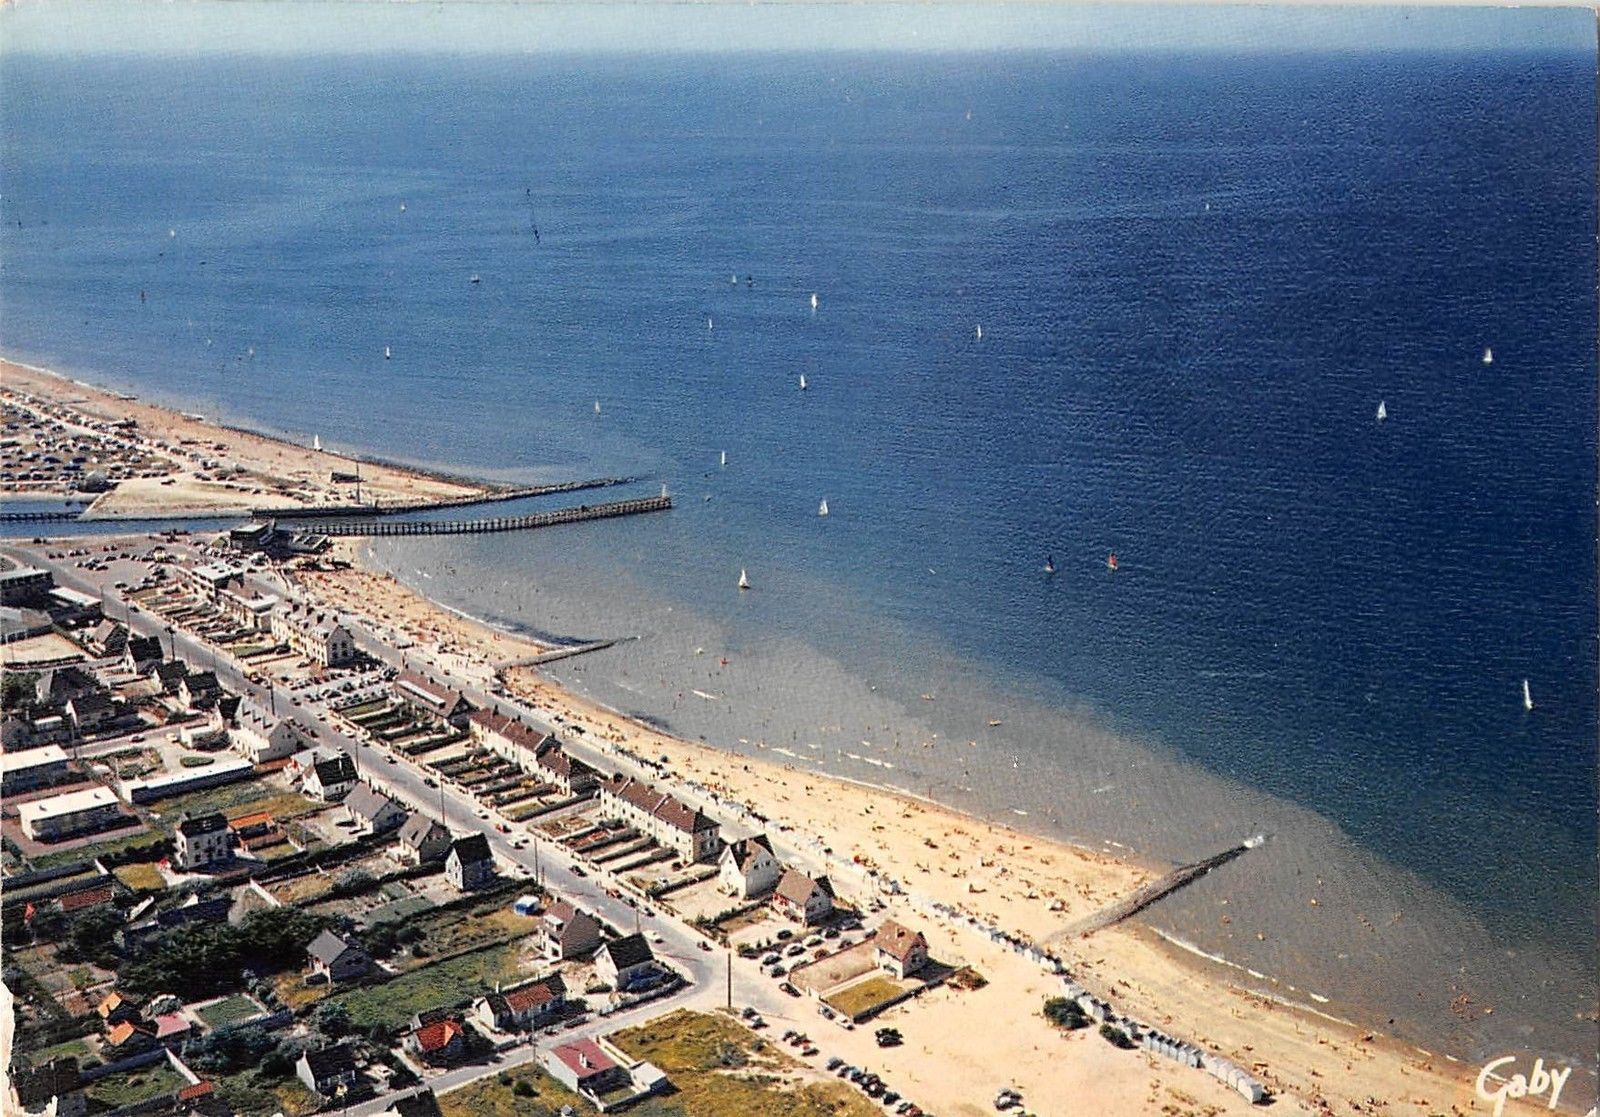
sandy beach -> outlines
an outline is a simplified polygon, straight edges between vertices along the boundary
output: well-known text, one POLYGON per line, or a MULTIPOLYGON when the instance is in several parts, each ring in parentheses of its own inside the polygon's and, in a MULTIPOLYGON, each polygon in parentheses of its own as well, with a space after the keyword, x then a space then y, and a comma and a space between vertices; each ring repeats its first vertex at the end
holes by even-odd
MULTIPOLYGON (((268 506, 310 506, 354 503, 357 485, 332 481, 332 473, 359 473, 361 501, 385 503, 457 498, 485 492, 484 487, 387 464, 361 461, 202 420, 160 406, 129 399, 36 367, 0 360, 0 390, 6 397, 45 404, 51 417, 71 427, 80 422, 109 423, 130 420, 137 424, 139 442, 168 460, 172 468, 162 476, 133 476, 94 500, 85 518, 179 517, 224 514, 268 506)), ((66 496, 64 487, 51 491, 15 486, 0 489, 0 496, 66 496)))
MULTIPOLYGON (((666 761, 679 777, 766 815, 784 839, 800 846, 811 835, 835 853, 900 880, 917 900, 942 902, 1038 942, 1113 901, 1168 867, 1136 864, 971 817, 916 798, 799 769, 780 760, 746 759, 672 737, 587 700, 525 667, 505 672, 509 690, 541 711, 584 727, 586 739, 666 761)), ((1474 1096, 1476 1069, 1357 1028, 1289 992, 1277 1001, 1232 983, 1227 968, 1168 943, 1134 920, 1058 947, 1079 981, 1129 1014, 1225 1056, 1249 1069, 1278 1092, 1277 1111, 1317 1113, 1489 1113, 1493 1105, 1474 1096)), ((1201 1073, 1146 1054, 1117 1052, 1089 1030, 1064 1037, 1041 1018, 1040 1006, 1060 985, 1037 966, 970 930, 897 898, 890 910, 928 933, 936 958, 975 967, 991 984, 973 993, 942 989, 886 1015, 919 1039, 896 1052, 862 1051, 929 1096, 948 1098, 947 1112, 981 1113, 997 1066, 1044 1112, 1062 1112, 1092 1096, 1096 1111, 1109 1114, 1247 1112, 1243 1099, 1201 1073), (972 1029, 978 1011, 1004 1028, 972 1029)), ((299 574, 309 592, 412 643, 416 652, 470 678, 489 679, 495 663, 535 653, 540 646, 445 610, 382 571, 359 565, 364 549, 352 545, 341 552, 359 563, 352 570, 299 574)), ((1506 1111, 1544 1109, 1525 1100, 1506 1111)), ((847 896, 854 882, 839 878, 847 896)))

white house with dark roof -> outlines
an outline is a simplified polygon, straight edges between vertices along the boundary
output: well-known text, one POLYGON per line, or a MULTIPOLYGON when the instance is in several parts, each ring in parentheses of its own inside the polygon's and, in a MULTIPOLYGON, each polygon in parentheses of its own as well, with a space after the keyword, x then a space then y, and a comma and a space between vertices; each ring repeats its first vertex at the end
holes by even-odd
POLYGON ((219 811, 184 819, 176 827, 174 837, 174 862, 180 869, 191 870, 229 859, 231 852, 232 833, 224 816, 219 811))
POLYGON ((795 868, 789 868, 783 874, 772 897, 773 908, 780 913, 805 925, 810 925, 823 921, 833 910, 833 891, 830 883, 826 877, 813 878, 795 868))
POLYGON ((636 779, 619 775, 599 783, 602 817, 619 818, 689 862, 711 860, 720 849, 719 823, 672 796, 636 779))
POLYGON ((335 983, 353 980, 365 975, 371 967, 371 959, 360 945, 344 938, 330 930, 323 930, 312 942, 307 949, 310 972, 325 976, 328 980, 335 983))
POLYGON ((189 673, 180 681, 176 692, 179 700, 185 707, 192 709, 206 708, 215 704, 222 694, 221 686, 215 674, 210 671, 189 673))
POLYGON ((594 951, 600 944, 600 928, 597 919, 563 899, 551 905, 542 916, 542 934, 545 959, 556 962, 586 955, 594 951))
POLYGON ((417 865, 443 860, 450 852, 453 839, 448 829, 440 822, 420 812, 413 812, 402 826, 394 856, 404 864, 417 865))
POLYGON ((354 823, 356 833, 368 835, 381 834, 400 827, 406 822, 407 812, 397 801, 378 791, 368 783, 358 782, 344 798, 342 806, 347 818, 354 823))
POLYGON ((75 696, 67 702, 65 712, 68 719, 77 733, 82 734, 96 730, 116 716, 116 709, 110 697, 101 692, 90 692, 75 696))
POLYGON ((152 636, 146 637, 130 635, 126 642, 122 655, 121 665, 125 671, 143 675, 156 663, 161 662, 165 657, 159 638, 152 636))
POLYGON ((762 896, 776 887, 783 869, 765 835, 755 835, 734 842, 725 847, 719 862, 719 889, 742 900, 762 896))
POLYGON ((488 883, 495 877, 495 867, 492 853, 485 835, 479 832, 455 839, 445 860, 445 876, 459 891, 470 891, 488 883))
POLYGON ((615 990, 623 991, 656 973, 656 964, 650 945, 642 934, 637 933, 603 943, 594 956, 595 974, 615 990))
POLYGON ((312 764, 304 779, 303 790, 306 795, 331 802, 340 800, 353 790, 357 782, 357 773, 353 762, 347 754, 337 753, 332 757, 318 760, 312 764))
POLYGON ((296 1067, 296 1075, 307 1088, 324 1099, 332 1099, 339 1096, 341 1089, 348 1090, 355 1086, 360 1076, 351 1047, 341 1044, 303 1053, 296 1067))

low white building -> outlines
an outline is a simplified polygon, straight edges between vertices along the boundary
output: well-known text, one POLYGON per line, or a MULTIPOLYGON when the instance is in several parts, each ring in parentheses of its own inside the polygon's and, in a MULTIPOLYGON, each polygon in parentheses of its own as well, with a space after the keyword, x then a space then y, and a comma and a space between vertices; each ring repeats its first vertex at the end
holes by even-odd
POLYGON ((16 752, 6 751, 0 757, 0 793, 12 795, 67 781, 70 772, 68 754, 58 746, 52 744, 16 752))
POLYGON ((101 786, 23 803, 17 809, 24 834, 36 840, 54 840, 74 834, 103 829, 122 817, 118 798, 108 789, 101 786))

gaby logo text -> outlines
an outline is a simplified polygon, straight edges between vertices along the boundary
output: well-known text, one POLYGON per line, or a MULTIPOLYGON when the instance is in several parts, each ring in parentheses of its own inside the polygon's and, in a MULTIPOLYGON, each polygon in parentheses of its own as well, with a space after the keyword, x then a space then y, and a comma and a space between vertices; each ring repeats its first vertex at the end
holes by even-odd
POLYGON ((1492 1060, 1483 1067, 1476 1079, 1476 1093, 1479 1098, 1494 1103, 1492 1113, 1497 1117, 1502 1114, 1509 1099, 1542 1096, 1548 1092, 1547 1109, 1554 1110, 1571 1071, 1570 1067, 1546 1070, 1542 1058, 1536 1058, 1529 1074, 1516 1073, 1504 1074, 1500 1069, 1516 1062, 1517 1056, 1512 1055, 1492 1060), (1499 1080, 1498 1088, 1491 1089, 1492 1080, 1499 1080))

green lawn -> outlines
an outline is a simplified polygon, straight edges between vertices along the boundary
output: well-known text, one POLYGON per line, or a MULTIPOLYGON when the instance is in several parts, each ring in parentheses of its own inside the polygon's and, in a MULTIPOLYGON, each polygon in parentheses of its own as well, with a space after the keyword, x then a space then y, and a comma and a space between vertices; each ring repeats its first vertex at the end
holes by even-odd
POLYGON ((136 1070, 106 1076, 87 1087, 84 1092, 89 1099, 110 1108, 116 1108, 174 1092, 188 1084, 187 1080, 177 1073, 165 1060, 136 1070))
POLYGON ((233 995, 195 1011, 200 1018, 212 1028, 222 1027, 248 1019, 263 1013, 262 1007, 248 997, 241 995, 233 995))
POLYGON ((389 921, 393 922, 408 919, 431 910, 434 905, 424 897, 412 895, 386 904, 370 913, 366 918, 369 924, 389 921))
POLYGON ((874 976, 825 998, 826 1003, 838 1011, 852 1017, 893 999, 901 994, 904 990, 901 984, 885 976, 874 976))
MULTIPOLYGON (((97 858, 126 848, 156 841, 161 835, 146 828, 142 825, 135 825, 132 830, 117 830, 114 836, 107 840, 30 858, 31 867, 35 870, 42 870, 79 860, 97 858)), ((130 823, 139 823, 138 818, 129 818, 130 823)))
POLYGON ((85 1039, 77 1038, 29 1053, 28 1058, 30 1065, 39 1066, 55 1058, 71 1056, 77 1057, 80 1061, 90 1056, 91 1051, 85 1039))
POLYGON ((146 862, 140 862, 121 866, 112 871, 116 878, 132 891, 160 892, 166 889, 167 885, 154 864, 146 862))
POLYGON ((317 1110, 319 1101, 294 1078, 264 1080, 252 1070, 215 1079, 217 1094, 238 1114, 269 1114, 281 1112, 287 1117, 302 1117, 317 1110))
POLYGON ((496 980, 510 982, 525 975, 517 967, 518 943, 513 943, 475 951, 413 970, 382 984, 364 987, 328 998, 345 1006, 355 1027, 364 1030, 378 1023, 394 1028, 402 1025, 418 1012, 429 1008, 457 1003, 491 991, 496 980))

